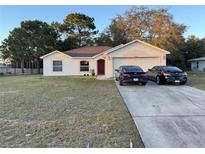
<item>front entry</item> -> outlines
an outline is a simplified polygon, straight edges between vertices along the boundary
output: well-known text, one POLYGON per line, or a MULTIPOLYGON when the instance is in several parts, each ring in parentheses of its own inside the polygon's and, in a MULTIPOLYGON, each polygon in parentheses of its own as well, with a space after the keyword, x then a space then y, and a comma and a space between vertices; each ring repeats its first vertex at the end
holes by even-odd
POLYGON ((97 74, 100 75, 104 75, 105 73, 105 60, 101 59, 97 60, 97 74))

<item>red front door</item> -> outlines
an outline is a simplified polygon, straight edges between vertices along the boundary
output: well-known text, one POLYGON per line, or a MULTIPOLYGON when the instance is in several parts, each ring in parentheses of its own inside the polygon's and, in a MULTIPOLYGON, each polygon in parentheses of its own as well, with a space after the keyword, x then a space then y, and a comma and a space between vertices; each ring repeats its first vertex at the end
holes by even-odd
POLYGON ((104 75, 105 73, 105 60, 101 59, 97 61, 97 74, 100 75, 104 75))

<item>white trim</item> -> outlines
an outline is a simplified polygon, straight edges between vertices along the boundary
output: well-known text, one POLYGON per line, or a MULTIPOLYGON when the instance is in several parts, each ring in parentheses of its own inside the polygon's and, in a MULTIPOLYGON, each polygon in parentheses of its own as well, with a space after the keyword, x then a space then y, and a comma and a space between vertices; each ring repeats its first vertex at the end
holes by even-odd
POLYGON ((166 53, 166 54, 170 54, 170 52, 168 51, 155 46, 145 42, 137 39, 138 40, 134 40, 139 42, 150 47, 152 47, 166 53))
POLYGON ((200 58, 191 59, 187 60, 191 62, 194 61, 205 61, 205 57, 198 57, 200 58))
POLYGON ((98 54, 92 57, 95 58, 101 55, 109 53, 122 47, 123 46, 125 45, 121 44, 117 46, 116 46, 105 51, 98 54))
POLYGON ((143 41, 137 39, 135 40, 134 40, 125 44, 122 44, 107 50, 93 57, 93 58, 97 58, 96 57, 101 55, 104 54, 108 54, 112 52, 125 47, 136 42, 138 42, 150 47, 154 48, 165 53, 166 54, 170 54, 170 52, 165 50, 152 45, 143 41))
POLYGON ((93 57, 71 57, 74 59, 93 59, 93 57))
POLYGON ((65 55, 69 57, 72 57, 64 53, 57 50, 54 51, 40 57, 40 59, 44 59, 46 57, 51 55, 55 53, 60 53, 65 55))
POLYGON ((149 56, 151 57, 143 56, 134 56, 130 57, 112 57, 115 58, 161 58, 158 56, 149 56))
POLYGON ((112 48, 109 49, 105 51, 91 57, 73 57, 62 52, 56 50, 52 52, 47 54, 40 57, 42 59, 46 57, 55 53, 60 53, 64 54, 69 57, 77 59, 84 59, 84 58, 88 59, 91 58, 89 59, 95 58, 104 54, 108 54, 112 52, 125 47, 136 42, 138 42, 150 47, 154 48, 160 51, 165 53, 166 54, 170 54, 170 52, 165 50, 152 45, 143 41, 137 39, 135 40, 134 40, 125 44, 121 44, 112 48))

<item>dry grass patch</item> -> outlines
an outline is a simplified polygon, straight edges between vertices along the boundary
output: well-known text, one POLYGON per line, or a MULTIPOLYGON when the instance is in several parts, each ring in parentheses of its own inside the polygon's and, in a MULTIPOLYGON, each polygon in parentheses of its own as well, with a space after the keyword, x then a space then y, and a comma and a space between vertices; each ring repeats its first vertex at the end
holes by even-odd
POLYGON ((0 78, 0 147, 84 147, 89 141, 93 147, 129 147, 129 139, 133 141, 135 147, 143 147, 143 144, 133 121, 113 81, 100 81, 93 78, 80 78, 58 77, 27 76, 26 76, 19 76, 15 77, 4 77, 0 78))
POLYGON ((188 85, 198 88, 202 90, 205 90, 205 72, 188 72, 188 85))

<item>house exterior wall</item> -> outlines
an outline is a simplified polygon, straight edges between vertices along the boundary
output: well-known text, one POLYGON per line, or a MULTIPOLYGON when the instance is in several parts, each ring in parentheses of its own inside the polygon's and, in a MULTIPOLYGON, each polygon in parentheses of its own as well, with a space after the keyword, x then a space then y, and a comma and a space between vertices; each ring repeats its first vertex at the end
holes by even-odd
POLYGON ((43 58, 43 63, 44 67, 43 72, 44 76, 60 76, 75 75, 79 75, 90 74, 90 71, 86 72, 81 72, 80 69, 80 61, 83 60, 89 61, 89 69, 94 69, 96 74, 97 72, 97 60, 102 59, 106 60, 105 61, 105 76, 106 78, 110 78, 114 77, 114 71, 118 66, 123 64, 130 65, 137 65, 141 66, 144 70, 145 71, 150 68, 157 65, 166 65, 166 53, 162 52, 158 49, 144 45, 144 44, 137 42, 134 43, 129 45, 125 47, 118 49, 117 50, 110 53, 100 55, 95 58, 83 58, 71 57, 63 53, 59 52, 54 53, 47 56, 43 58), (62 65, 63 69, 62 72, 53 72, 53 61, 56 60, 62 60, 62 65))
POLYGON ((62 76, 75 75, 79 75, 90 74, 90 71, 86 71, 81 72, 80 69, 80 61, 82 60, 89 61, 89 69, 94 69, 96 68, 96 64, 94 59, 90 58, 73 58, 66 55, 62 53, 55 53, 53 54, 48 56, 43 59, 43 72, 44 76, 62 76), (62 72, 53 72, 53 61, 56 60, 62 60, 62 72))
POLYGON ((148 58, 114 58, 113 61, 113 65, 114 69, 118 69, 120 66, 125 65, 135 65, 139 66, 145 71, 146 71, 150 68, 159 64, 159 58, 150 58, 146 57, 148 58))
POLYGON ((108 54, 107 62, 108 68, 106 71, 106 77, 109 78, 114 77, 114 70, 120 65, 126 65, 124 64, 131 65, 138 65, 143 68, 144 71, 146 71, 154 66, 159 65, 166 65, 166 54, 162 52, 157 49, 152 48, 137 42, 126 47, 119 49, 108 54))
POLYGON ((197 61, 192 61, 191 64, 191 70, 194 71, 205 71, 205 61, 198 61, 198 69, 197 66, 197 61))

